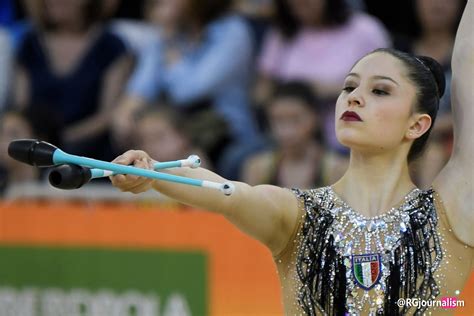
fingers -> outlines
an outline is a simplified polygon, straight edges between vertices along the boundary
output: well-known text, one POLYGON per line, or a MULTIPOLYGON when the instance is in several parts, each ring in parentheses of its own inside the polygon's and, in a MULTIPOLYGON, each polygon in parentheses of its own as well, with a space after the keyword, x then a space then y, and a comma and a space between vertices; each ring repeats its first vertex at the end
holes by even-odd
POLYGON ((120 164, 127 165, 135 164, 135 161, 151 159, 147 153, 143 151, 139 150, 130 150, 119 156, 112 161, 114 163, 120 164))
POLYGON ((148 190, 151 186, 154 180, 148 178, 129 175, 115 175, 110 177, 110 179, 113 185, 123 192, 127 192, 138 193, 148 190))
MULTIPOLYGON (((143 192, 149 190, 154 180, 143 177, 132 175, 115 175, 110 177, 112 184, 119 189, 124 192, 126 191, 134 193, 138 193, 143 192)), ((111 162, 124 165, 133 165, 134 167, 153 170, 153 161, 146 152, 138 150, 129 150, 111 162)))
MULTIPOLYGON (((139 193, 147 191, 151 188, 153 181, 153 179, 141 178, 139 179, 145 179, 143 180, 129 181, 125 181, 115 185, 117 188, 123 192, 131 192, 136 194, 139 193)), ((112 178, 120 177, 122 175, 119 175, 112 178)), ((113 179, 112 181, 114 182, 117 180, 113 179)))

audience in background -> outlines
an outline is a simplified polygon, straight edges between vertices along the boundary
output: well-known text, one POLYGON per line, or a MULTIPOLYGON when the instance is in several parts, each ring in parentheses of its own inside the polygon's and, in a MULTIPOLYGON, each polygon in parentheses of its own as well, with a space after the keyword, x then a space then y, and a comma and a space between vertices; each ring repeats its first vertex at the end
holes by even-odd
POLYGON ((338 180, 345 170, 347 165, 347 159, 340 157, 336 154, 328 151, 323 142, 321 118, 319 114, 319 103, 316 99, 309 85, 299 82, 288 82, 277 87, 274 94, 265 108, 270 129, 270 136, 274 143, 272 148, 249 159, 246 163, 242 177, 243 181, 253 185, 266 183, 286 187, 313 188, 328 185, 338 180))
POLYGON ((452 139, 452 122, 450 104, 451 95, 450 90, 452 73, 450 65, 455 35, 466 1, 462 0, 442 1, 444 0, 416 0, 415 4, 416 20, 419 26, 419 32, 413 37, 395 37, 394 44, 395 48, 415 54, 429 56, 437 60, 444 68, 448 88, 440 102, 440 107, 436 121, 431 134, 431 141, 425 153, 418 162, 414 165, 413 172, 413 176, 419 186, 425 187, 431 184, 434 178, 446 163, 451 153, 452 139))
POLYGON ((379 47, 385 47, 389 45, 389 38, 381 23, 364 13, 350 11, 347 3, 343 0, 276 0, 276 14, 274 27, 269 33, 263 47, 259 62, 259 69, 260 75, 256 88, 256 94, 257 102, 261 103, 270 95, 275 81, 301 80, 308 81, 320 97, 324 100, 323 113, 324 123, 328 145, 334 148, 341 148, 335 137, 333 116, 335 100, 340 92, 344 78, 348 71, 357 60, 367 53, 379 47))
POLYGON ((157 41, 150 46, 147 54, 138 65, 128 85, 125 96, 121 103, 119 110, 115 112, 115 136, 120 141, 133 129, 133 112, 156 100, 159 96, 165 94, 176 107, 184 109, 207 99, 212 109, 227 121, 232 141, 222 152, 218 170, 223 176, 236 179, 242 157, 260 146, 259 134, 249 104, 249 92, 252 76, 252 39, 249 29, 242 19, 230 13, 231 0, 163 0, 158 3, 162 8, 161 19, 164 25, 159 29, 160 35, 157 41))
POLYGON ((106 160, 112 159, 114 155, 109 139, 109 122, 113 109, 127 79, 131 64, 123 42, 116 36, 110 33, 99 20, 102 18, 101 1, 90 0, 86 1, 76 0, 45 0, 34 2, 28 2, 32 7, 34 27, 25 35, 18 50, 16 60, 14 105, 25 112, 32 125, 35 132, 40 138, 53 142, 69 152, 106 160))
POLYGON ((21 113, 11 112, 5 112, 0 118, 0 195, 1 197, 9 186, 24 182, 32 181, 38 179, 38 169, 12 159, 7 155, 9 143, 14 139, 29 138, 33 137, 32 129, 27 120, 21 113))
MULTIPOLYGON (((392 45, 383 24, 363 11, 375 14, 393 34, 395 48, 433 57, 444 65, 449 85, 451 74, 449 66, 455 31, 466 0, 422 0, 385 3, 369 0, 144 0, 133 2, 117 0, 22 0, 2 2, 0 20, 5 28, 0 30, 0 126, 1 135, 0 182, 6 184, 6 170, 10 170, 9 182, 36 177, 32 168, 18 164, 6 157, 6 145, 12 138, 33 137, 47 140, 74 154, 110 161, 117 153, 132 147, 146 149, 158 160, 176 160, 197 153, 220 174, 230 179, 241 179, 252 184, 272 183, 288 187, 312 187, 333 183, 345 169, 346 161, 340 154, 345 152, 335 139, 333 109, 347 71, 359 57, 376 48, 392 45), (271 148, 266 147, 260 132, 267 121, 271 148), (261 128, 255 123, 254 115, 257 110, 261 116, 261 128), (250 107, 251 93, 260 107, 250 107), (133 21, 141 12, 143 19, 133 21)), ((432 135, 431 144, 424 155, 412 165, 412 175, 419 186, 425 187, 445 163, 451 151, 452 131, 448 90, 444 97, 432 135)))

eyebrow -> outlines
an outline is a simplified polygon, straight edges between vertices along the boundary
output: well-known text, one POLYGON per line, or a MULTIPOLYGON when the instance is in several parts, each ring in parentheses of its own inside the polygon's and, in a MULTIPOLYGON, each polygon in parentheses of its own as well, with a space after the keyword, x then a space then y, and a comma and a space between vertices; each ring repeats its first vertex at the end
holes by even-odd
MULTIPOLYGON (((376 75, 372 76, 373 79, 384 80, 388 80, 394 83, 399 86, 399 85, 396 81, 389 77, 380 75, 376 75)), ((360 75, 356 73, 349 73, 346 77, 346 78, 350 76, 354 76, 360 78, 360 75)))

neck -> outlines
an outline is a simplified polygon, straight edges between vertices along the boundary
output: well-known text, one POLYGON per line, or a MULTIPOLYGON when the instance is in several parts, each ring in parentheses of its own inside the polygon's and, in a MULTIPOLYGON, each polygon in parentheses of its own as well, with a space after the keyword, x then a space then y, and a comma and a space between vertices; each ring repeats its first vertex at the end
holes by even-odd
POLYGON ((369 217, 377 216, 386 212, 402 200, 409 191, 415 187, 409 176, 408 164, 406 161, 406 155, 401 153, 397 155, 392 153, 379 155, 370 155, 358 153, 353 151, 351 155, 349 167, 344 176, 333 186, 336 192, 352 207, 363 215, 369 217))
POLYGON ((316 144, 312 142, 307 142, 309 143, 298 145, 300 146, 296 146, 289 148, 282 148, 281 152, 282 156, 283 159, 289 162, 298 162, 314 156, 314 154, 319 152, 319 146, 316 144))
POLYGON ((52 33, 58 36, 75 37, 80 37, 86 35, 94 29, 94 26, 92 26, 85 28, 80 21, 71 21, 68 23, 64 23, 59 26, 55 27, 50 33, 52 33))

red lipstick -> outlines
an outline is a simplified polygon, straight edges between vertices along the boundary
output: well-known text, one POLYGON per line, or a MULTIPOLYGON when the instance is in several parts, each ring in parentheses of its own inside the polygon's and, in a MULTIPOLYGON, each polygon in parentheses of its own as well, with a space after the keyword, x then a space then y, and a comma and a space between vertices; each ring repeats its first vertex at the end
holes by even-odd
POLYGON ((345 111, 340 118, 341 120, 348 121, 362 121, 362 120, 359 115, 355 112, 351 111, 345 111))

